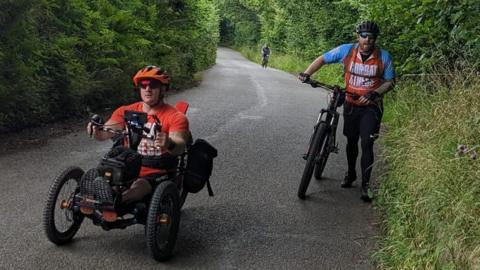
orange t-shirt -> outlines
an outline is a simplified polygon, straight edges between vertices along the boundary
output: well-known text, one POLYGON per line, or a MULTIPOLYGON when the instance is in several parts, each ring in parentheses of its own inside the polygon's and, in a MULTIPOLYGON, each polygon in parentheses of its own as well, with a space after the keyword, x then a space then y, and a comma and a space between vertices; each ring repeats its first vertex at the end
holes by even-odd
MULTIPOLYGON (((167 104, 165 104, 160 107, 155 109, 158 111, 155 114, 160 121, 161 125, 161 131, 168 134, 170 132, 187 132, 189 129, 189 125, 187 117, 172 106, 167 104)), ((143 112, 143 102, 138 102, 121 107, 115 110, 109 120, 110 121, 121 124, 124 129, 125 127, 125 122, 124 117, 125 111, 132 111, 143 112)), ((145 138, 142 138, 138 147, 137 152, 144 156, 159 156, 167 152, 163 149, 155 149, 153 140, 145 138)), ((139 176, 142 177, 154 173, 161 173, 165 171, 157 169, 142 166, 139 176)), ((147 123, 144 125, 151 130, 149 134, 144 131, 144 135, 153 135, 155 122, 153 115, 147 115, 147 123)))

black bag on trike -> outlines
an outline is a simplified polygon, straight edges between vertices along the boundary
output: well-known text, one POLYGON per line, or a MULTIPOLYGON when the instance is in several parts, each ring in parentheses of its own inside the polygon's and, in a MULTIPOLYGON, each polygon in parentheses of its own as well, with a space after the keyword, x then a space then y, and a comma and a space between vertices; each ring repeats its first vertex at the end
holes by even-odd
POLYGON ((111 149, 100 162, 97 168, 99 175, 104 177, 110 184, 114 186, 118 186, 129 187, 135 178, 138 177, 141 168, 142 162, 142 156, 134 150, 129 149, 122 146, 118 146, 111 149))
POLYGON ((209 179, 211 175, 213 167, 213 160, 217 155, 217 149, 216 149, 206 141, 202 139, 198 139, 188 148, 187 155, 187 163, 184 178, 183 186, 185 190, 191 193, 196 193, 203 189, 206 183, 208 184, 209 194, 212 195, 209 179))

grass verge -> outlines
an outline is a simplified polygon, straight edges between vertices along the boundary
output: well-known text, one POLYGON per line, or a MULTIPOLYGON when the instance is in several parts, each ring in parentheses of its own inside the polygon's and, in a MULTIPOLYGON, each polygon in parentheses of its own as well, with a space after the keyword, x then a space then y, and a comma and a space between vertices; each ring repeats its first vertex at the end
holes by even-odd
POLYGON ((462 144, 472 147, 478 143, 480 118, 479 106, 480 98, 480 81, 475 79, 467 84, 463 74, 452 75, 446 84, 442 83, 423 82, 429 87, 422 87, 420 82, 401 81, 395 91, 394 97, 387 102, 386 107, 389 112, 389 116, 386 122, 389 132, 383 136, 382 142, 386 149, 387 154, 388 172, 380 182, 376 204, 384 214, 385 235, 380 244, 381 248, 375 255, 380 268, 385 269, 480 269, 480 162, 470 159, 468 154, 461 157, 455 157, 457 145, 462 144))

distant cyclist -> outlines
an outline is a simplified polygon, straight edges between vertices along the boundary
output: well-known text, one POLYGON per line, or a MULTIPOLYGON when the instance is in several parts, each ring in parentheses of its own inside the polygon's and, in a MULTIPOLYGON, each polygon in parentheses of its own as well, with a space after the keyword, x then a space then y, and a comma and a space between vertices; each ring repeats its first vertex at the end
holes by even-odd
POLYGON ((300 81, 305 81, 325 64, 342 63, 344 67, 344 77, 346 85, 346 92, 358 96, 358 99, 347 95, 344 107, 344 126, 343 133, 347 138, 347 144, 346 148, 348 168, 341 187, 346 188, 351 187, 353 182, 357 179, 356 168, 356 162, 358 154, 358 142, 361 138, 362 155, 361 160, 362 179, 361 192, 361 199, 369 203, 372 199, 369 194, 369 186, 374 156, 373 149, 374 141, 378 136, 383 110, 382 98, 385 93, 393 89, 395 73, 391 58, 388 52, 374 45, 379 34, 379 27, 375 22, 365 21, 357 25, 356 30, 358 42, 354 44, 343 44, 317 58, 299 77, 300 81))
POLYGON ((263 44, 265 45, 261 48, 262 64, 262 67, 265 68, 267 67, 269 57, 270 53, 270 49, 267 44, 263 44))

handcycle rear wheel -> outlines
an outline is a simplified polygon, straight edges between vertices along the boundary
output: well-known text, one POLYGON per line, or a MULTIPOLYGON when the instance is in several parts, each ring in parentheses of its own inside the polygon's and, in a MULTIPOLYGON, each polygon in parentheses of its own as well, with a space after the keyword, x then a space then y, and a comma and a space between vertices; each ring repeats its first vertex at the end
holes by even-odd
POLYGON ((158 261, 164 261, 171 257, 177 237, 180 220, 180 198, 176 184, 171 181, 164 181, 159 184, 155 190, 150 203, 146 226, 146 232, 147 244, 151 252, 154 259, 158 261))
POLYGON ((84 217, 82 214, 73 212, 73 199, 75 194, 79 192, 79 182, 84 172, 81 168, 72 166, 67 168, 55 178, 48 192, 46 204, 43 215, 43 224, 48 239, 55 244, 60 245, 70 242, 79 229, 84 217))
POLYGON ((321 180, 323 172, 327 162, 330 152, 331 152, 330 147, 330 141, 332 137, 332 136, 327 135, 327 137, 323 142, 320 149, 318 156, 318 160, 316 162, 315 166, 314 175, 317 180, 321 180))
POLYGON ((316 129, 315 133, 308 150, 306 163, 301 180, 297 195, 301 199, 305 199, 305 194, 309 184, 311 180, 315 165, 315 159, 318 154, 320 146, 323 145, 325 140, 327 136, 327 125, 325 122, 321 122, 316 129))

